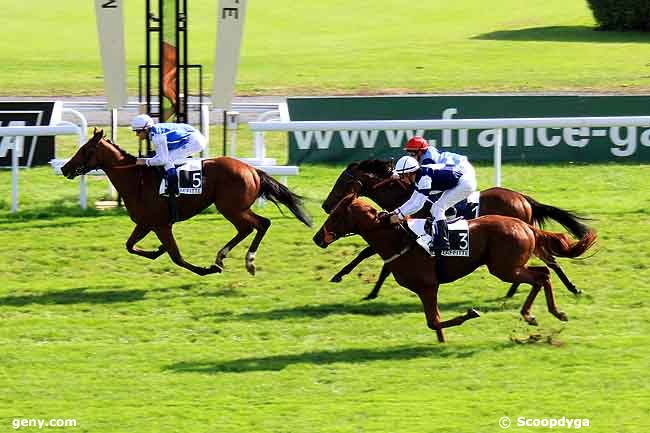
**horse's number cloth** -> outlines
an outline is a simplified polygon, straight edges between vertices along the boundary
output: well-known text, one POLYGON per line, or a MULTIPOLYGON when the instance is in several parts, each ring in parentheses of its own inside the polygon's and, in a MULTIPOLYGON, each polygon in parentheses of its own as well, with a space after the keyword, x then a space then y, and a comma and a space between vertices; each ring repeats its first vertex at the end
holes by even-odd
MULTIPOLYGON (((469 246, 469 233, 467 220, 460 219, 448 225, 450 243, 451 247, 450 250, 442 251, 442 256, 453 256, 468 257, 470 253, 469 246)), ((429 244, 432 237, 425 231, 425 224, 428 219, 408 219, 407 224, 409 228, 417 237, 416 242, 433 257, 434 252, 429 250, 429 244)))
MULTIPOLYGON (((179 193, 182 194, 187 194, 194 195, 202 193, 202 164, 201 160, 191 160, 177 168, 179 193)), ((163 179, 160 186, 160 194, 164 194, 166 191, 166 180, 163 179)))

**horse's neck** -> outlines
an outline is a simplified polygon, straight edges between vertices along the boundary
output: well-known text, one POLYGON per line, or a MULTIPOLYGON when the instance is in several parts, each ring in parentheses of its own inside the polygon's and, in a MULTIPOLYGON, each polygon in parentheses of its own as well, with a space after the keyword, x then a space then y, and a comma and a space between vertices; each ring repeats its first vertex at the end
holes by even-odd
POLYGON ((393 227, 389 226, 385 226, 381 228, 374 227, 366 230, 360 230, 361 237, 384 259, 388 258, 394 255, 405 247, 404 237, 399 236, 398 231, 393 227))
POLYGON ((410 197, 410 193, 409 193, 396 184, 392 184, 394 185, 374 190, 371 189, 367 195, 370 198, 383 208, 389 210, 393 210, 403 204, 410 197))
POLYGON ((106 167, 103 169, 113 185, 120 195, 125 198, 132 195, 140 181, 143 173, 141 172, 144 168, 133 165, 114 165, 110 167, 106 167))

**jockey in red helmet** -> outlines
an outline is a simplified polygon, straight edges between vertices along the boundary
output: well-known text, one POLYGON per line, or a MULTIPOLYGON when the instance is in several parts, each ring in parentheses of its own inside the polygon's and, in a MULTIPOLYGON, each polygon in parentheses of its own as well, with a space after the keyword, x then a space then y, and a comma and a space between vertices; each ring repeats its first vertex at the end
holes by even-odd
MULTIPOLYGON (((449 185, 448 188, 436 188, 443 191, 439 199, 433 202, 431 212, 438 232, 447 233, 445 214, 446 209, 467 198, 477 189, 476 175, 473 167, 465 156, 450 152, 440 152, 434 147, 430 146, 427 140, 420 136, 414 136, 406 142, 405 151, 416 160, 422 168, 428 166, 437 171, 452 170, 461 174, 456 185, 449 185)), ((448 248, 448 240, 443 239, 435 245, 448 248)), ((436 189, 434 184, 431 188, 436 189)))

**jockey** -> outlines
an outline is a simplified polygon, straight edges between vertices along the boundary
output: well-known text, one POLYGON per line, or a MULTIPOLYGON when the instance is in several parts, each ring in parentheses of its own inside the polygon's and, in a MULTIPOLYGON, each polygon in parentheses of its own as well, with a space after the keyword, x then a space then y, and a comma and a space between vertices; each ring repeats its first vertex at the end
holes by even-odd
POLYGON ((175 198, 178 194, 178 176, 174 164, 175 160, 188 157, 192 154, 204 150, 207 142, 206 138, 199 132, 194 129, 191 125, 179 123, 154 123, 151 117, 145 114, 140 114, 133 118, 131 126, 137 137, 143 140, 149 137, 156 150, 156 155, 151 158, 138 158, 135 165, 164 166, 164 176, 167 181, 169 199, 173 222, 177 221, 177 212, 175 198))
POLYGON ((416 213, 424 206, 427 201, 431 201, 429 197, 431 193, 443 192, 441 196, 432 204, 431 211, 436 229, 436 232, 429 247, 432 251, 450 250, 448 230, 445 214, 446 209, 466 197, 455 192, 460 185, 459 181, 464 174, 452 166, 446 166, 442 164, 433 164, 420 166, 417 160, 410 156, 404 156, 397 161, 395 170, 402 180, 413 186, 414 190, 410 198, 390 214, 390 223, 399 223, 407 216, 416 213))

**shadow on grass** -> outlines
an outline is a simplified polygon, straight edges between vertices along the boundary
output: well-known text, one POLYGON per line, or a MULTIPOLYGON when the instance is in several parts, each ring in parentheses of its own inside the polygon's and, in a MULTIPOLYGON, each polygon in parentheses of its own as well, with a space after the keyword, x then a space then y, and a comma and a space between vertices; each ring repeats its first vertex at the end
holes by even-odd
POLYGON ((306 305, 290 308, 238 314, 234 314, 230 312, 224 312, 197 317, 211 317, 218 321, 241 320, 253 321, 260 320, 279 320, 297 318, 307 318, 318 319, 333 315, 354 315, 377 316, 421 312, 422 310, 418 303, 410 303, 390 304, 382 302, 370 302, 372 303, 354 304, 346 304, 340 303, 332 304, 306 305))
POLYGON ((479 40, 497 40, 520 41, 546 41, 569 42, 577 42, 582 43, 586 42, 603 43, 645 43, 650 42, 650 34, 641 32, 621 32, 597 31, 594 27, 584 26, 547 26, 510 30, 506 30, 490 32, 472 37, 472 39, 479 40))
MULTIPOLYGON (((342 303, 298 306, 296 307, 238 314, 227 312, 199 316, 195 318, 213 318, 217 321, 243 321, 298 319, 310 318, 319 319, 334 315, 383 316, 416 313, 424 313, 420 302, 406 303, 388 303, 375 301, 356 304, 346 304, 342 303)), ((438 305, 442 311, 449 311, 466 310, 470 308, 475 308, 482 312, 510 310, 504 298, 496 298, 490 300, 441 303, 438 305)))
POLYGON ((180 373, 202 373, 206 374, 227 373, 241 373, 261 371, 280 371, 291 365, 300 364, 327 365, 337 363, 345 363, 358 364, 379 361, 399 361, 420 358, 467 358, 486 350, 502 349, 514 346, 510 343, 506 343, 475 348, 460 348, 433 344, 433 345, 409 347, 396 347, 385 349, 351 349, 336 351, 316 351, 297 354, 290 354, 261 357, 252 357, 220 362, 179 362, 164 368, 164 370, 180 373))
MULTIPOLYGON (((104 210, 98 210, 91 206, 84 210, 77 205, 70 205, 71 200, 65 202, 69 204, 57 203, 51 204, 46 206, 31 208, 24 210, 20 210, 15 214, 8 213, 0 218, 0 225, 13 224, 23 222, 28 222, 36 220, 50 220, 58 218, 71 217, 92 217, 105 216, 126 215, 126 211, 124 207, 104 210)), ((62 225, 74 225, 74 222, 67 222, 62 225)), ((47 227, 53 227, 54 225, 48 223, 47 227)))
POLYGON ((143 300, 147 292, 146 290, 115 290, 87 291, 87 288, 75 288, 62 291, 26 295, 10 296, 0 297, 0 306, 9 306, 20 307, 34 304, 45 305, 96 304, 107 304, 125 302, 134 302, 143 300))

